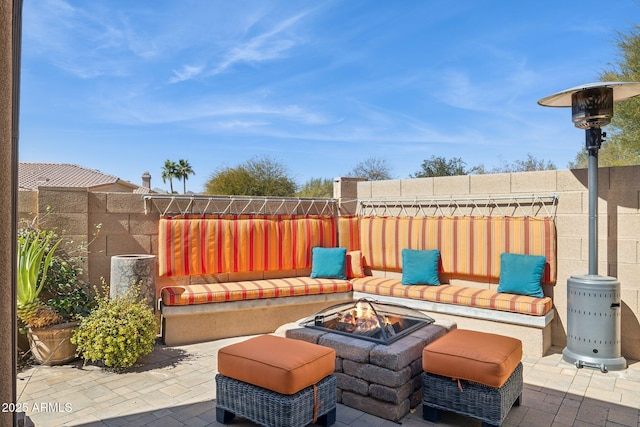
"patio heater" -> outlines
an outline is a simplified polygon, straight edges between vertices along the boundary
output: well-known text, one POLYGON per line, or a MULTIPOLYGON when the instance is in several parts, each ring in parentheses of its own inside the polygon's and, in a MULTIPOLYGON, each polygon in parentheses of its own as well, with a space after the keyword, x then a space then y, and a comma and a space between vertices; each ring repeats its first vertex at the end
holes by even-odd
POLYGON ((632 82, 601 82, 587 84, 562 91, 539 100, 538 105, 553 107, 572 107, 572 119, 576 127, 586 131, 586 149, 588 153, 588 185, 589 227, 588 240, 589 254, 587 275, 571 276, 567 282, 567 345, 563 352, 563 359, 579 368, 586 367, 598 368, 603 372, 610 370, 624 370, 627 365, 626 360, 621 355, 620 328, 621 294, 619 281, 613 277, 598 275, 598 151, 605 135, 600 129, 610 123, 613 115, 613 103, 640 95, 640 83, 632 82))

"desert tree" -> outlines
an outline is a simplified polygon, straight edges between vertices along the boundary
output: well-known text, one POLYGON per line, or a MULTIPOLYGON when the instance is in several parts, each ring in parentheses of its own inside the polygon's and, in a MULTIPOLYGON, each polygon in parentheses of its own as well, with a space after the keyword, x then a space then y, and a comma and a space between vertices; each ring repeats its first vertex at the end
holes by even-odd
POLYGON ((254 158, 234 167, 221 167, 216 170, 205 184, 205 192, 209 194, 259 196, 271 196, 288 197, 296 195, 297 185, 283 164, 265 155, 261 158, 254 158))
POLYGON ((333 180, 326 178, 312 178, 305 182, 302 186, 296 195, 299 197, 318 198, 329 198, 333 197, 333 180))
POLYGON ((365 178, 370 181, 387 180, 392 179, 390 171, 391 169, 386 159, 373 157, 370 157, 356 164, 352 171, 347 174, 347 177, 365 178))
POLYGON ((412 178, 419 178, 432 177, 447 176, 466 175, 470 173, 466 166, 466 163, 460 158, 455 157, 447 160, 445 157, 432 155, 430 159, 424 160, 421 165, 421 169, 409 176, 412 178))

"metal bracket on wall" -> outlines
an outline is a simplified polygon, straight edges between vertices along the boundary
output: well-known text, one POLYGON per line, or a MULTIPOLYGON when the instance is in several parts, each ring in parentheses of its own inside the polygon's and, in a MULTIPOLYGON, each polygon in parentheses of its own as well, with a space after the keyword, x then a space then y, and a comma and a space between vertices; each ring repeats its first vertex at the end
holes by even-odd
POLYGON ((384 198, 376 199, 359 199, 356 210, 356 214, 362 216, 374 215, 379 216, 513 216, 550 217, 555 219, 557 211, 558 194, 540 195, 527 195, 497 196, 459 198, 404 198, 388 199, 384 198))
POLYGON ((237 215, 241 214, 268 215, 275 214, 298 215, 337 215, 337 201, 332 199, 282 198, 271 197, 227 196, 179 195, 151 195, 147 194, 142 196, 145 214, 151 213, 158 213, 162 216, 189 215, 224 214, 237 215))

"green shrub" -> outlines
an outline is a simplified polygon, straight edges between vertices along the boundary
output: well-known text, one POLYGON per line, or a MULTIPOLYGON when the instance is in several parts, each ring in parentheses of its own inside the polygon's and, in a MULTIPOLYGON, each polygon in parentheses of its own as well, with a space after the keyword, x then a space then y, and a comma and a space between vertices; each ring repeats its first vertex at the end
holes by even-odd
POLYGON ((56 248, 60 245, 61 241, 54 233, 32 229, 18 233, 17 252, 17 279, 16 283, 17 293, 17 315, 27 325, 33 327, 42 327, 58 323, 62 320, 60 315, 52 309, 45 306, 39 297, 45 282, 45 278, 56 248))
POLYGON ((41 297, 45 300, 47 305, 53 308, 67 321, 74 320, 79 320, 89 315, 96 305, 96 301, 93 292, 88 284, 80 277, 83 273, 82 268, 78 265, 79 261, 75 258, 66 259, 55 254, 52 259, 46 275, 41 297))
MULTIPOLYGON (((48 325, 78 320, 87 316, 96 305, 95 296, 89 284, 85 282, 85 275, 82 267, 86 262, 89 243, 77 243, 58 234, 56 230, 40 230, 37 217, 30 220, 21 220, 18 232, 18 314, 23 323, 35 327, 44 327, 48 325)), ((101 228, 101 224, 95 224, 94 241, 101 228)), ((52 210, 47 206, 47 214, 52 210)))
POLYGON ((139 295, 139 287, 133 286, 126 294, 109 299, 108 288, 103 289, 102 295, 97 298, 98 302, 97 308, 87 317, 83 319, 70 341, 77 345, 77 355, 88 361, 94 362, 100 360, 108 367, 118 371, 133 366, 139 358, 152 352, 156 341, 157 321, 153 311, 139 295))

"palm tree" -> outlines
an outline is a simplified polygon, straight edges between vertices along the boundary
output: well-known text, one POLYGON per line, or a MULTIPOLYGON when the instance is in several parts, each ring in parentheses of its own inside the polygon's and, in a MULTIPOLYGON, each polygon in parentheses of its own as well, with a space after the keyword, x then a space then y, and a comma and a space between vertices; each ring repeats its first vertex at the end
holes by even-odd
POLYGON ((167 159, 164 164, 161 177, 164 184, 168 178, 170 186, 170 193, 173 194, 174 192, 172 183, 172 179, 178 177, 178 173, 177 171, 178 165, 174 162, 167 159))
POLYGON ((196 175, 188 161, 181 158, 176 166, 175 176, 179 179, 183 180, 183 193, 186 194, 186 182, 189 175, 196 175))

